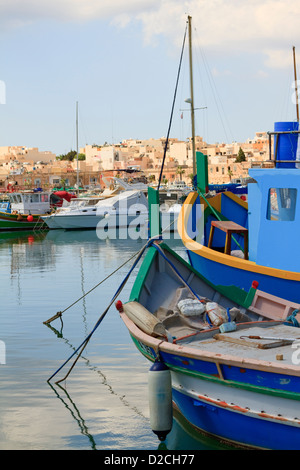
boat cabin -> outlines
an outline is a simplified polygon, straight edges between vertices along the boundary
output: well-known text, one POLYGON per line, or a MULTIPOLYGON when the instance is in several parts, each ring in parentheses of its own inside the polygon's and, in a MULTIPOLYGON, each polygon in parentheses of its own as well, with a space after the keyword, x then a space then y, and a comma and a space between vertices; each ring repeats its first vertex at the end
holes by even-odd
POLYGON ((253 260, 258 264, 291 271, 299 271, 299 247, 300 203, 300 170, 295 168, 274 168, 272 169, 250 169, 249 174, 257 181, 248 185, 248 212, 249 234, 249 260, 253 260))
POLYGON ((1 201, 0 204, 0 212, 9 213, 11 213, 11 209, 10 202, 8 201, 1 201))
POLYGON ((14 192, 14 193, 9 194, 10 203, 12 212, 16 211, 22 214, 45 214, 50 212, 50 194, 42 192, 30 192, 18 193, 14 192))

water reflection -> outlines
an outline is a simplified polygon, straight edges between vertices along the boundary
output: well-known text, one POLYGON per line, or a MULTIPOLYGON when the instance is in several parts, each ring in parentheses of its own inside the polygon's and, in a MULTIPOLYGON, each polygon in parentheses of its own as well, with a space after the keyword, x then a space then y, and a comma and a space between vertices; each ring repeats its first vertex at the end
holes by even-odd
MULTIPOLYGON (((98 240, 95 231, 51 232, 9 234, 0 237, 0 282, 4 292, 10 292, 4 297, 3 314, 0 318, 1 340, 5 341, 7 348, 7 364, 1 367, 1 380, 0 411, 2 418, 0 428, 0 449, 76 449, 80 448, 97 449, 157 449, 160 444, 150 428, 147 392, 147 373, 150 365, 135 348, 126 328, 113 307, 111 309, 66 382, 59 386, 47 383, 48 377, 61 365, 68 354, 74 351, 93 327, 131 266, 132 262, 118 268, 144 245, 144 240, 98 240), (68 307, 67 311, 47 328, 43 322, 59 311, 64 311, 68 307), (98 283, 98 288, 86 295, 98 283), (107 277, 116 270, 113 276, 107 277)), ((203 445, 182 428, 176 416, 173 429, 165 443, 168 449, 203 449, 203 445)), ((134 274, 124 288, 122 299, 128 298, 134 279, 134 274)), ((181 246, 172 241, 170 245, 184 252, 181 246)))
POLYGON ((64 406, 70 413, 72 417, 76 422, 79 428, 82 435, 87 436, 91 447, 94 450, 96 450, 96 443, 94 437, 90 433, 84 419, 82 417, 79 410, 69 394, 66 389, 59 385, 56 386, 65 394, 65 399, 59 394, 57 389, 49 383, 49 385, 57 397, 62 403, 64 406))

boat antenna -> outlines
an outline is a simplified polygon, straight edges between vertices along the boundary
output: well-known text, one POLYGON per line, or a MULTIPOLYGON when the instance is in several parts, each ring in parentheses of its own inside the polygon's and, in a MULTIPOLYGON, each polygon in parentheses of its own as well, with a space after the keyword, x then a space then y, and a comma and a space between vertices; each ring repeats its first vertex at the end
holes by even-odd
POLYGON ((296 63, 295 50, 295 46, 293 46, 293 52, 294 70, 295 87, 296 95, 296 106, 297 120, 299 123, 299 110, 298 95, 297 78, 296 63))
POLYGON ((165 162, 166 154, 168 146, 169 138, 171 127, 174 110, 175 103, 176 99, 178 85, 180 73, 182 62, 184 48, 185 44, 187 28, 186 28, 183 41, 182 49, 181 53, 179 66, 176 83, 175 91, 174 95, 172 108, 167 136, 165 143, 163 159, 160 173, 158 185, 157 190, 159 190, 161 183, 163 171, 164 164, 165 162))
POLYGON ((76 103, 76 151, 77 169, 77 197, 79 194, 79 172, 78 155, 78 100, 76 103))
POLYGON ((191 96, 189 101, 191 105, 191 114, 192 136, 192 145, 193 167, 193 174, 195 177, 196 173, 196 164, 195 141, 195 127, 194 106, 194 102, 193 79, 193 75, 192 52, 192 17, 188 15, 189 40, 189 55, 190 77, 190 90, 191 96))

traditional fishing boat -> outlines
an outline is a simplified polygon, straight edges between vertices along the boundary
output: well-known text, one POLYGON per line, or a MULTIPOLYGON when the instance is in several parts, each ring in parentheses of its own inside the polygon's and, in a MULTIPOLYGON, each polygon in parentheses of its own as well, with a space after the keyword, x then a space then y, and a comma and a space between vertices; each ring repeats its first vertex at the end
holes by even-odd
POLYGON ((41 217, 50 213, 56 208, 62 205, 63 200, 70 201, 73 196, 65 192, 57 192, 51 193, 40 191, 29 191, 19 192, 15 191, 8 194, 9 201, 2 203, 0 207, 0 232, 5 231, 17 231, 38 230, 43 228, 47 228, 47 226, 41 217))
MULTIPOLYGON (((198 176, 202 175, 202 180, 197 181, 197 190, 189 194, 183 205, 178 223, 178 231, 187 247, 191 264, 185 261, 162 240, 158 206, 159 200, 158 191, 149 188, 149 202, 156 210, 151 211, 151 236, 148 249, 127 302, 117 301, 116 306, 138 350, 153 364, 149 372, 149 398, 151 427, 162 441, 172 426, 172 401, 189 423, 200 431, 237 446, 261 449, 300 449, 300 421, 298 404, 300 399, 300 361, 298 357, 300 344, 299 315, 300 304, 299 283, 290 288, 288 299, 283 295, 278 296, 279 286, 271 294, 253 261, 247 259, 256 248, 252 240, 249 248, 247 223, 255 225, 252 234, 257 244, 260 230, 264 224, 262 220, 267 213, 269 239, 258 250, 266 252, 270 273, 281 271, 279 281, 295 281, 294 275, 289 277, 287 270, 298 260, 285 259, 295 245, 292 241, 297 232, 288 239, 279 236, 287 236, 288 227, 283 227, 283 220, 290 224, 296 219, 296 169, 271 169, 267 179, 272 181, 271 191, 260 179, 258 172, 251 176, 255 182, 248 185, 249 210, 247 203, 231 192, 221 193, 214 198, 206 197, 208 186, 206 157, 201 154, 204 159, 198 158, 198 176), (196 254, 200 259, 207 250, 231 259, 250 264, 249 275, 241 284, 238 271, 231 279, 226 270, 222 273, 217 262, 206 277, 206 270, 194 260, 196 254), (215 227, 226 231, 225 254, 212 249, 215 227), (278 195, 278 205, 263 207, 263 191, 271 196, 278 195), (213 227, 208 236, 209 249, 204 246, 207 217, 213 227), (273 222, 283 228, 275 241, 273 222), (222 210, 224 206, 237 220, 227 219, 222 210), (244 260, 233 256, 232 248, 243 253, 244 260), (274 179, 276 170, 282 176, 280 186, 274 179), (255 206, 251 200, 259 198, 258 210, 252 212, 255 206), (280 261, 289 263, 289 267, 280 265, 280 261)), ((193 95, 191 86, 191 112, 193 129, 193 95)), ((194 164, 196 168, 196 153, 193 148, 194 164)), ((189 34, 192 28, 189 16, 189 34)), ((277 159, 291 160, 285 156, 277 159)))
POLYGON ((48 211, 51 212, 50 203, 50 194, 43 192, 35 192, 14 192, 9 194, 10 208, 10 212, 6 211, 0 211, 0 231, 9 231, 22 230, 20 231, 28 230, 39 229, 45 226, 40 214, 44 214, 48 211))
MULTIPOLYGON (((172 426, 171 399, 183 415, 196 429, 215 437, 246 448, 279 449, 300 449, 300 420, 298 403, 300 399, 300 370, 299 361, 300 332, 297 317, 300 305, 260 291, 254 277, 248 292, 233 285, 229 287, 217 286, 208 281, 177 254, 163 241, 159 240, 151 243, 137 276, 129 300, 125 303, 118 301, 116 305, 136 347, 153 365, 148 376, 155 384, 150 393, 150 418, 153 431, 163 440, 172 426)), ((151 235, 153 241, 160 233, 159 224, 152 220, 151 235)), ((155 207, 158 203, 158 192, 150 188, 149 197, 155 207)))

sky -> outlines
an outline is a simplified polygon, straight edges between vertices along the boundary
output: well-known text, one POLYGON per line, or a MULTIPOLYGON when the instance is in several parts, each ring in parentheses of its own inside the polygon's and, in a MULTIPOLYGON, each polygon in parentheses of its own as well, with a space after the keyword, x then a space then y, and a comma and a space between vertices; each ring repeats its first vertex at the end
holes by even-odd
POLYGON ((296 119, 296 106, 293 63, 293 45, 296 52, 297 68, 300 61, 300 0, 40 0, 0 0, 0 146, 13 146, 38 147, 40 151, 50 151, 58 155, 76 148, 76 103, 78 103, 78 142, 80 147, 90 144, 116 144, 126 139, 158 139, 167 135, 170 123, 170 137, 184 140, 191 136, 190 109, 185 99, 190 98, 188 49, 185 45, 172 120, 171 114, 188 14, 192 17, 193 68, 196 133, 209 143, 238 141, 243 142, 261 131, 272 131, 276 121, 292 121, 296 119))

